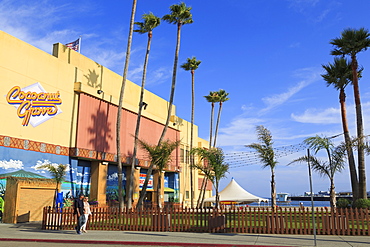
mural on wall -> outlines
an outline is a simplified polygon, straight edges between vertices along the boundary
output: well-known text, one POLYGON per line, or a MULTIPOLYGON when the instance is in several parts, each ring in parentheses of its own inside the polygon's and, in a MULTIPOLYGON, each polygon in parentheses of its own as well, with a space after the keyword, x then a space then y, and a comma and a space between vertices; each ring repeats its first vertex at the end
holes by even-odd
POLYGON ((28 126, 29 122, 34 128, 39 125, 57 115, 62 113, 61 109, 57 106, 62 104, 59 91, 53 93, 47 92, 38 82, 23 88, 18 87, 20 86, 15 86, 9 90, 6 96, 6 101, 13 106, 18 110, 14 113, 17 114, 19 118, 23 119, 22 124, 24 126, 28 126))
POLYGON ((174 190, 173 192, 169 192, 168 199, 168 201, 173 202, 179 202, 179 174, 177 173, 165 173, 164 180, 164 187, 170 188, 174 190))
MULTIPOLYGON (((107 177, 107 190, 106 192, 108 201, 118 201, 118 169, 116 165, 110 165, 108 166, 107 177)), ((123 195, 125 198, 126 184, 126 168, 124 167, 123 166, 122 173, 123 195)))
POLYGON ((52 175, 46 170, 38 168, 44 164, 69 164, 65 178, 65 181, 61 184, 61 189, 65 196, 74 196, 80 193, 89 193, 90 183, 90 163, 86 161, 71 160, 68 156, 50 154, 11 148, 0 147, 0 192, 6 188, 6 177, 9 176, 28 177, 39 178, 52 178, 52 175))
MULTIPOLYGON (((140 172, 140 179, 139 184, 141 190, 143 186, 147 175, 147 171, 148 170, 144 169, 140 172)), ((151 175, 147 186, 147 189, 153 189, 153 175, 151 175)))

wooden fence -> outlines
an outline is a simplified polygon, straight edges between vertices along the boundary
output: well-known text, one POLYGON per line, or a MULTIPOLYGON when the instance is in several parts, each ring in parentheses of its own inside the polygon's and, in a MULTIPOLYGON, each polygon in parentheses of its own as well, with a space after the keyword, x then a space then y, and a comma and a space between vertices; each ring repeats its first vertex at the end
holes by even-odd
MULTIPOLYGON (((313 234, 312 214, 310 208, 288 208, 282 207, 277 209, 276 212, 272 212, 271 208, 255 207, 226 208, 217 210, 211 209, 167 208, 162 210, 155 208, 147 208, 140 211, 132 210, 125 210, 121 213, 118 208, 104 207, 93 207, 91 215, 87 224, 87 229, 94 230, 142 231, 200 232, 254 233, 269 234, 313 234)), ((316 229, 316 234, 327 235, 370 235, 370 218, 368 209, 337 209, 334 213, 327 208, 316 208, 314 213, 316 229)), ((45 207, 43 213, 43 220, 42 225, 43 229, 54 230, 73 230, 76 224, 76 217, 73 213, 73 208, 67 208, 56 210, 50 207, 45 207)))

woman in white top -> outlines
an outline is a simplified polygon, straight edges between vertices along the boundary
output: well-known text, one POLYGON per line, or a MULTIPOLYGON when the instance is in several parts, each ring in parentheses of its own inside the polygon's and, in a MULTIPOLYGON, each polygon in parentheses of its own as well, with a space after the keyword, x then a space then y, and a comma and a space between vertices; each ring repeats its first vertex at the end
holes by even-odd
POLYGON ((81 227, 81 231, 85 233, 87 232, 86 229, 86 227, 89 215, 91 215, 90 206, 88 202, 88 197, 84 197, 83 204, 84 202, 84 210, 85 222, 81 227))

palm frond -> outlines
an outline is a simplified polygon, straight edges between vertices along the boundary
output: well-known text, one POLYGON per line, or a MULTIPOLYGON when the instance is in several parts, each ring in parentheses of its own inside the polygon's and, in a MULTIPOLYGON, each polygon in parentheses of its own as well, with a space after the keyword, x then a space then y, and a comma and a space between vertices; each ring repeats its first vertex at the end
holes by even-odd
POLYGON ((63 182, 68 168, 68 165, 60 164, 56 165, 50 164, 44 164, 42 165, 37 167, 37 169, 43 169, 48 171, 52 176, 54 180, 58 183, 59 183, 63 182))
POLYGON ((137 25, 137 29, 133 31, 138 33, 142 34, 150 32, 155 28, 160 25, 160 22, 161 18, 156 16, 152 13, 151 12, 148 14, 143 14, 143 17, 142 15, 143 22, 136 22, 133 24, 137 25))
POLYGON ((273 148, 273 144, 271 132, 266 128, 261 125, 256 127, 257 136, 258 140, 262 143, 253 143, 245 146, 249 148, 253 149, 257 152, 258 156, 261 161, 263 165, 263 168, 269 167, 273 169, 276 166, 277 162, 275 159, 275 154, 273 148))
POLYGON ((138 139, 139 146, 145 151, 147 152, 150 158, 151 162, 156 165, 157 169, 161 171, 166 168, 166 166, 170 163, 172 159, 171 155, 174 150, 180 145, 180 139, 179 141, 175 141, 173 142, 168 140, 164 141, 159 145, 152 145, 143 140, 138 139))
POLYGON ((181 69, 182 68, 187 71, 192 71, 198 69, 199 65, 200 65, 201 61, 196 59, 196 57, 191 57, 193 58, 187 58, 187 62, 181 65, 181 69))
POLYGON ((163 20, 171 24, 181 24, 179 25, 189 24, 193 23, 192 15, 190 11, 191 11, 192 8, 191 7, 187 7, 185 3, 183 1, 182 3, 173 5, 170 6, 170 11, 171 13, 166 15, 162 17, 162 21, 163 20))

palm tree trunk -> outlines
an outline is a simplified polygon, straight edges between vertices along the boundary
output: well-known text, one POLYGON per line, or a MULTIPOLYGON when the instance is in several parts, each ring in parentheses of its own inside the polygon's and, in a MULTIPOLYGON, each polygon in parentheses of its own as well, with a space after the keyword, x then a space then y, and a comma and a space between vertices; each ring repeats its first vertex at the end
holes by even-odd
POLYGON ((214 102, 212 102, 211 105, 211 112, 210 127, 210 136, 209 145, 209 149, 211 149, 212 145, 212 141, 213 127, 214 111, 214 102))
POLYGON ((129 188, 127 202, 127 206, 130 210, 132 207, 133 190, 134 184, 134 174, 136 162, 137 149, 138 143, 139 134, 141 119, 143 105, 144 91, 146 79, 147 67, 148 62, 152 36, 152 32, 151 30, 148 34, 147 49, 144 62, 143 73, 141 89, 139 102, 139 106, 136 126, 134 140, 134 146, 131 165, 130 183, 129 188))
POLYGON ((276 192, 275 179, 275 175, 274 168, 271 168, 271 202, 272 210, 275 211, 276 207, 276 192))
MULTIPOLYGON (((177 42, 175 54, 174 65, 173 70, 172 81, 170 97, 167 116, 166 122, 161 135, 158 142, 158 145, 160 145, 164 138, 167 131, 171 115, 174 97, 176 82, 176 78, 178 62, 179 51, 180 47, 181 29, 181 23, 178 24, 177 37, 177 42)), ((144 182, 138 203, 137 208, 141 207, 146 194, 146 191, 149 180, 150 175, 151 176, 153 168, 154 163, 151 163, 148 169, 145 181, 144 182)))
POLYGON ((57 198, 57 193, 59 193, 58 186, 59 188, 59 183, 57 182, 56 188, 54 193, 53 204, 53 205, 56 210, 57 206, 56 200, 57 198))
POLYGON ((336 207, 336 197, 335 192, 334 179, 332 176, 330 179, 330 205, 332 209, 335 209, 336 207))
POLYGON ((215 132, 214 143, 213 147, 216 147, 216 143, 217 139, 218 130, 220 119, 222 107, 222 102, 219 102, 219 108, 218 115, 217 119, 215 132))
POLYGON ((218 185, 218 181, 216 181, 215 192, 216 190, 216 194, 215 198, 216 196, 215 201, 215 208, 218 209, 219 207, 219 196, 218 185))
MULTIPOLYGON (((194 126, 193 128, 194 122, 194 103, 195 99, 194 92, 194 70, 191 70, 192 80, 192 86, 191 84, 192 90, 192 96, 191 115, 191 120, 190 139, 190 151, 191 151, 193 147, 193 136, 194 126)), ((194 206, 194 187, 193 169, 194 161, 194 155, 190 152, 190 184, 191 194, 191 208, 195 207, 194 206)))
POLYGON ((150 177, 152 174, 153 168, 155 163, 151 162, 148 169, 144 183, 141 190, 139 199, 136 208, 139 209, 142 207, 143 203, 146 193, 146 192, 150 177))
POLYGON ((159 174, 158 177, 157 192, 157 200, 158 208, 162 208, 161 197, 161 179, 162 171, 159 171, 158 169, 159 174))
POLYGON ((352 64, 353 83, 356 114, 357 127, 358 149, 358 161, 359 183, 359 198, 367 199, 366 182, 366 174, 364 152, 364 143, 363 124, 361 104, 357 73, 358 65, 356 55, 351 56, 352 61, 351 66, 352 64))
POLYGON ((346 102, 345 104, 346 97, 345 93, 344 88, 340 88, 340 95, 339 97, 341 109, 342 124, 345 142, 346 144, 346 149, 348 157, 349 166, 351 182, 353 201, 356 201, 358 198, 359 189, 357 173, 353 151, 351 143, 351 140, 348 128, 346 109, 346 102))
POLYGON ((119 207, 121 211, 124 206, 123 195, 122 172, 122 168, 121 145, 121 139, 120 137, 122 117, 122 109, 124 93, 129 63, 131 50, 132 38, 136 8, 137 4, 137 0, 133 0, 131 15, 129 33, 127 46, 125 63, 121 88, 119 102, 117 117, 116 134, 117 162, 118 160, 118 191, 119 207))
POLYGON ((207 189, 208 179, 207 177, 203 178, 205 179, 205 182, 204 187, 202 192, 202 196, 200 204, 200 206, 203 206, 204 205, 205 195, 207 189))
POLYGON ((180 48, 181 34, 181 28, 182 24, 180 23, 178 23, 177 27, 177 42, 176 46, 174 62, 172 80, 171 91, 170 96, 168 110, 166 122, 162 133, 160 139, 159 137, 158 145, 160 145, 160 144, 163 140, 167 131, 171 115, 174 98, 175 89, 176 83, 176 79, 178 63, 179 52, 180 48))
POLYGON ((201 201, 204 187, 205 183, 205 177, 203 177, 201 187, 198 198, 197 203, 197 208, 200 208, 201 206, 201 201))

